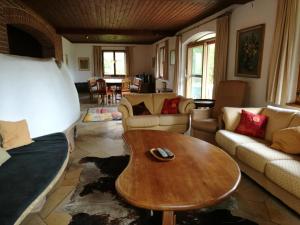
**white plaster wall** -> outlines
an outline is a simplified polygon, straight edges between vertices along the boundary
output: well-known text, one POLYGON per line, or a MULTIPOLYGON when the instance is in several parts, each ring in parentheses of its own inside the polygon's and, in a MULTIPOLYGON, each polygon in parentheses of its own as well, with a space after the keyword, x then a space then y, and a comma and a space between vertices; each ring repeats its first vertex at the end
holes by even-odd
POLYGON ((73 58, 75 51, 74 53, 74 48, 72 43, 63 37, 62 38, 63 56, 63 62, 65 65, 66 70, 68 71, 71 76, 72 80, 74 81, 76 79, 74 73, 75 66, 76 64, 74 56, 73 58))
MULTIPOLYGON (((63 42, 64 57, 66 52, 69 56, 68 57, 69 64, 67 67, 71 74, 72 78, 75 83, 86 82, 93 74, 93 46, 100 45, 103 49, 112 50, 124 50, 126 46, 115 44, 80 44, 72 43, 65 39, 63 42), (88 57, 90 62, 90 71, 79 71, 78 66, 78 57, 88 57)), ((142 73, 146 73, 153 74, 152 67, 152 45, 127 45, 129 46, 133 46, 133 50, 132 74, 134 75, 142 73)))
MULTIPOLYGON (((170 52, 173 50, 175 50, 176 41, 176 37, 174 36, 172 37, 168 37, 161 40, 157 42, 152 45, 152 57, 155 57, 156 59, 156 45, 158 45, 158 49, 161 47, 165 46, 165 40, 168 40, 169 42, 169 52, 167 53, 169 57, 168 68, 168 80, 162 80, 160 77, 156 83, 156 88, 160 88, 160 85, 161 81, 166 81, 167 83, 167 88, 169 88, 173 89, 174 75, 174 69, 175 69, 174 65, 170 65, 170 52)), ((156 77, 156 71, 154 71, 154 68, 152 68, 153 72, 153 73, 156 77)))
POLYGON ((247 101, 247 105, 252 106, 262 106, 266 105, 266 94, 268 74, 268 70, 273 39, 274 31, 275 27, 277 4, 277 0, 257 0, 244 5, 239 7, 234 10, 231 17, 230 30, 229 50, 228 57, 228 71, 227 75, 228 79, 242 80, 249 83, 249 92, 247 101), (236 36, 237 30, 245 28, 252 26, 258 25, 259 24, 265 24, 265 34, 263 55, 261 73, 261 77, 257 79, 253 78, 243 78, 235 76, 235 64, 236 42, 236 36))
POLYGON ((36 137, 56 132, 60 132, 64 131, 80 118, 80 108, 78 95, 69 73, 64 65, 60 70, 53 59, 41 60, 32 58, 0 54, 0 97, 1 101, 0 110, 0 120, 11 121, 26 119, 29 125, 31 137, 36 137))

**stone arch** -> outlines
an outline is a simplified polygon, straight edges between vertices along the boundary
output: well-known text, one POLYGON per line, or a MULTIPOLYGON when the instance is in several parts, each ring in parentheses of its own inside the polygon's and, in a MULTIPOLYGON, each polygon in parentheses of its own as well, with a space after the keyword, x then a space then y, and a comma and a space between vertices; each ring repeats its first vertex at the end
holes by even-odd
POLYGON ((39 41, 43 48, 43 57, 55 57, 58 62, 62 61, 62 49, 61 36, 57 35, 55 29, 53 28, 44 21, 32 15, 21 9, 15 8, 3 8, 3 15, 5 19, 7 25, 11 25, 28 33, 39 41))

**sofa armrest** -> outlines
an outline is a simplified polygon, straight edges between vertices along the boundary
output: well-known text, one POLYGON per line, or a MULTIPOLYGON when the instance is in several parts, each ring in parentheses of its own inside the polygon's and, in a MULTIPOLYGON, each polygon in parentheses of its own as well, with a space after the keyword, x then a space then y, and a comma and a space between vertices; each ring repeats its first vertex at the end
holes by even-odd
POLYGON ((126 116, 126 112, 128 115, 127 117, 129 117, 133 116, 133 111, 132 106, 128 100, 124 97, 123 97, 120 102, 118 107, 118 111, 122 113, 122 114, 124 113, 123 117, 126 116))
POLYGON ((211 109, 207 108, 202 108, 204 109, 193 109, 192 112, 192 121, 199 121, 207 119, 211 117, 211 109))
POLYGON ((179 113, 184 114, 189 114, 193 111, 192 110, 196 108, 196 107, 192 99, 188 99, 188 98, 181 97, 178 108, 179 109, 179 113))
POLYGON ((123 120, 129 117, 129 113, 127 107, 126 107, 123 105, 119 105, 118 107, 118 111, 122 113, 122 120, 123 120))

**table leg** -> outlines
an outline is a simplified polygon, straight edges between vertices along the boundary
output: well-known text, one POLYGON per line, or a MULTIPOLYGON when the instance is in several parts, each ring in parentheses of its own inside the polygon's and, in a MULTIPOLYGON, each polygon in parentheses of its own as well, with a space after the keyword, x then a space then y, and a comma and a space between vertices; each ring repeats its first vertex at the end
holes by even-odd
POLYGON ((176 223, 176 216, 174 215, 174 211, 163 211, 163 218, 162 225, 175 225, 176 223))

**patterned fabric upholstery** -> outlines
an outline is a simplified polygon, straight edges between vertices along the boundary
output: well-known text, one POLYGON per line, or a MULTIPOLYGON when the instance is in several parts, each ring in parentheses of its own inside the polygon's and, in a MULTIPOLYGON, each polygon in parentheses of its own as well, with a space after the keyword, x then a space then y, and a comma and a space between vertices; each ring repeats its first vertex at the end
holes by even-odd
POLYGON ((299 113, 295 115, 292 120, 290 124, 289 123, 289 127, 293 127, 300 126, 300 113, 299 113))
POLYGON ((159 124, 159 116, 153 115, 141 115, 139 116, 135 116, 127 118, 127 125, 131 127, 137 127, 135 128, 144 127, 149 127, 158 126, 159 124))
POLYGON ((262 114, 267 116, 268 117, 268 121, 266 129, 266 134, 265 139, 269 141, 272 141, 272 137, 274 132, 281 129, 287 128, 295 115, 295 111, 282 109, 281 108, 273 107, 267 107, 269 108, 265 108, 262 112, 262 114))
POLYGON ((242 161, 244 163, 250 166, 254 169, 262 173, 264 173, 266 164, 272 160, 287 159, 291 159, 294 157, 289 155, 273 149, 262 143, 259 143, 255 142, 257 143, 253 143, 241 144, 241 145, 237 147, 237 152, 236 154, 238 159, 242 161))
POLYGON ((181 124, 185 125, 189 123, 189 117, 188 117, 184 114, 178 114, 174 115, 160 115, 159 118, 159 125, 166 126, 177 125, 181 124))
POLYGON ((192 126, 192 128, 199 129, 203 131, 209 132, 211 133, 215 133, 218 129, 218 120, 214 118, 207 118, 209 119, 197 120, 193 121, 192 126))
POLYGON ((298 160, 277 160, 267 163, 265 171, 265 175, 272 181, 282 188, 296 196, 296 197, 300 198, 300 159, 296 159, 298 160))
POLYGON ((223 120, 225 125, 225 129, 230 131, 234 131, 238 125, 240 120, 242 110, 245 110, 252 113, 258 114, 264 109, 262 108, 242 108, 228 107, 224 107, 223 110, 223 120))
POLYGON ((245 143, 256 143, 257 141, 264 142, 263 140, 260 140, 243 135, 235 133, 230 131, 224 130, 219 130, 216 134, 216 141, 219 146, 227 152, 232 155, 236 155, 236 150, 237 146, 238 146, 245 143))

